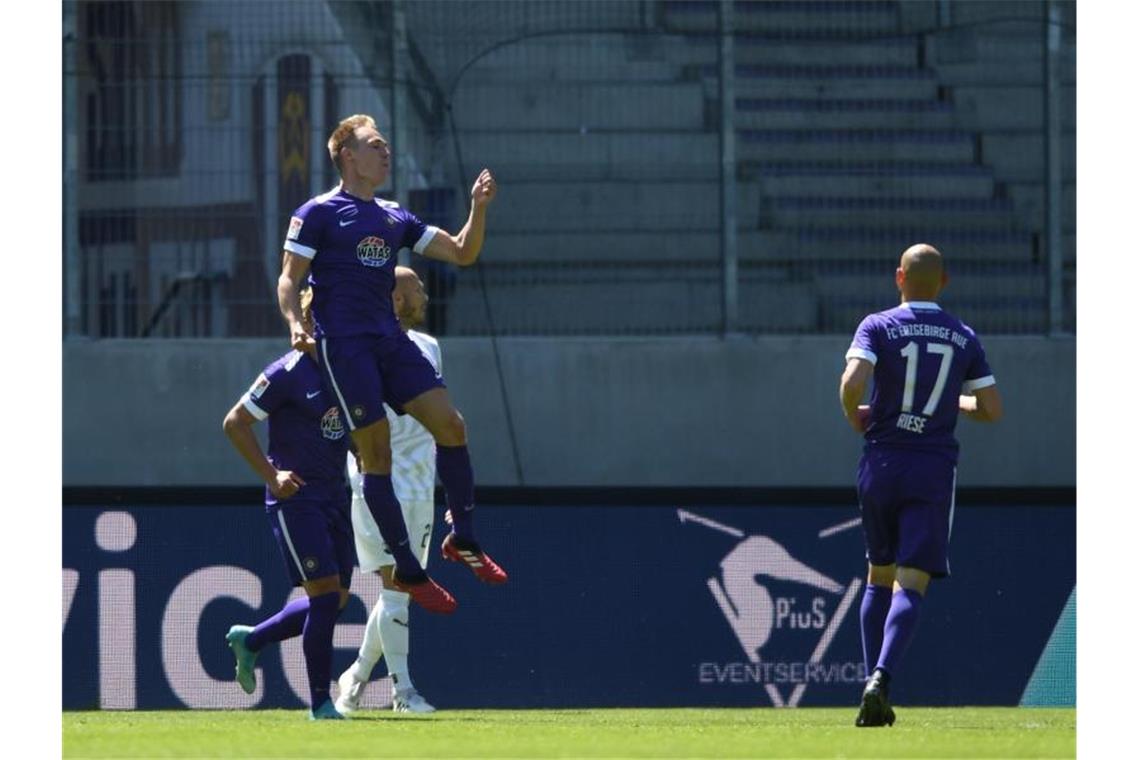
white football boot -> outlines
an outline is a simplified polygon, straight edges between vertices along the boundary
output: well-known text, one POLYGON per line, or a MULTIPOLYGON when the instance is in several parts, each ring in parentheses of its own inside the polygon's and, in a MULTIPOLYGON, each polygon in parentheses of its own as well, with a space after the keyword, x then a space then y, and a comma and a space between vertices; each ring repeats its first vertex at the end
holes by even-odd
POLYGON ((360 709, 360 700, 368 682, 355 679, 351 666, 338 679, 339 694, 335 704, 337 711, 344 715, 348 715, 360 709))
POLYGON ((418 692, 413 689, 406 690, 395 693, 392 707, 395 712, 419 713, 423 714, 435 712, 436 708, 426 701, 418 692))

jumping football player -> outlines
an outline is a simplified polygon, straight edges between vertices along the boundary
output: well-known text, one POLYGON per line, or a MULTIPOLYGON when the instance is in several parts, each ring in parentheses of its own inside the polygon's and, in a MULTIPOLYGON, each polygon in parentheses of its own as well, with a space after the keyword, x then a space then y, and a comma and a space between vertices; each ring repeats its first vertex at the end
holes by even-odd
POLYGON ((474 529, 474 481, 464 420, 452 403, 442 379, 412 339, 400 327, 391 302, 397 251, 405 246, 429 258, 467 267, 475 262, 483 245, 487 207, 497 193, 494 177, 484 168, 471 188, 471 209, 466 223, 456 236, 427 225, 395 203, 376 199, 373 192, 386 181, 392 156, 372 117, 354 115, 340 122, 328 141, 329 154, 341 176, 340 186, 303 204, 293 215, 284 244, 283 264, 278 283, 279 306, 290 328, 293 348, 316 348, 325 385, 337 402, 361 462, 364 499, 395 562, 392 584, 428 610, 448 614, 456 608, 455 598, 428 577, 415 555, 391 480, 390 428, 383 403, 418 420, 436 441, 436 465, 455 524, 441 546, 446 557, 467 565, 482 582, 502 584, 508 576, 479 546, 474 529), (308 331, 301 319, 298 291, 306 276, 313 287, 314 331, 308 331))

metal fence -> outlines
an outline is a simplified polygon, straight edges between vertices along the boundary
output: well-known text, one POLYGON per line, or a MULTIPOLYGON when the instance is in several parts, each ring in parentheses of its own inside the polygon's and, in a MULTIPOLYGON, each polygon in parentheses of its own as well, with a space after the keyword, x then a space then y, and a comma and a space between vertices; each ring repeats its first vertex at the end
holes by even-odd
POLYGON ((471 2, 65 2, 65 325, 72 336, 260 336, 282 332, 273 290, 287 218, 303 200, 336 184, 323 144, 336 121, 348 113, 371 112, 397 151, 396 171, 381 192, 452 232, 462 226, 474 174, 487 165, 501 182, 480 265, 460 271, 418 259, 432 298, 428 329, 440 334, 849 333, 863 314, 894 302, 893 272, 899 252, 912 242, 932 242, 946 254, 952 280, 943 302, 985 334, 1075 331, 1075 7, 1060 2, 671 2, 525 2, 482 0, 471 2))

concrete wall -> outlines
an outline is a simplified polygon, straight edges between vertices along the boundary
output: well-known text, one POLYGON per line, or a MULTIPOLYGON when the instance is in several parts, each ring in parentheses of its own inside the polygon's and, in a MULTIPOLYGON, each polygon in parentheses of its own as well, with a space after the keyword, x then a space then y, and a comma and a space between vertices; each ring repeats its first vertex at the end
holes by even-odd
MULTIPOLYGON (((837 384, 847 339, 841 336, 816 337, 668 338, 508 338, 499 342, 526 486, 781 486, 843 487, 851 484, 860 444, 839 415, 837 384)), ((221 418, 263 367, 285 349, 284 340, 107 340, 64 344, 64 485, 179 486, 256 484, 256 480, 221 434, 221 418)), ((962 421, 958 430, 964 448, 958 477, 961 486, 1075 486, 1075 339, 990 337, 986 346, 1006 402, 1007 418, 995 427, 962 421)), ((468 422, 478 483, 485 485, 517 485, 489 339, 444 339, 444 373, 468 422)))

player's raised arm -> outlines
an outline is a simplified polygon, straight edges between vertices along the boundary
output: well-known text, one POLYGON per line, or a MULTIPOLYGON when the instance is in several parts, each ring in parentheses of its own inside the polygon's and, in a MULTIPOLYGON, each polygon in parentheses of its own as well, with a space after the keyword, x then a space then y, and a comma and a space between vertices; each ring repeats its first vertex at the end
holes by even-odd
POLYGON ((312 353, 315 349, 315 341, 305 327, 300 297, 301 288, 310 268, 311 259, 287 250, 283 254, 282 272, 278 279, 277 292, 280 311, 289 326, 291 344, 293 348, 312 353))
POLYGON ((870 361, 860 358, 849 358, 841 379, 839 391, 842 409, 845 417, 854 430, 859 433, 865 432, 866 426, 870 411, 868 406, 859 403, 863 398, 867 384, 873 372, 873 366, 870 361))
POLYGON ((959 400, 959 410, 969 418, 975 421, 984 422, 997 422, 1003 417, 1002 399, 996 385, 990 385, 973 391, 973 395, 960 395, 959 400))
POLYGON ((484 239, 485 229, 486 209, 497 193, 497 186, 494 178, 489 169, 483 169, 475 181, 471 193, 472 204, 467 222, 459 232, 453 236, 442 230, 435 234, 423 251, 424 256, 460 266, 468 266, 475 263, 481 251, 484 239))

